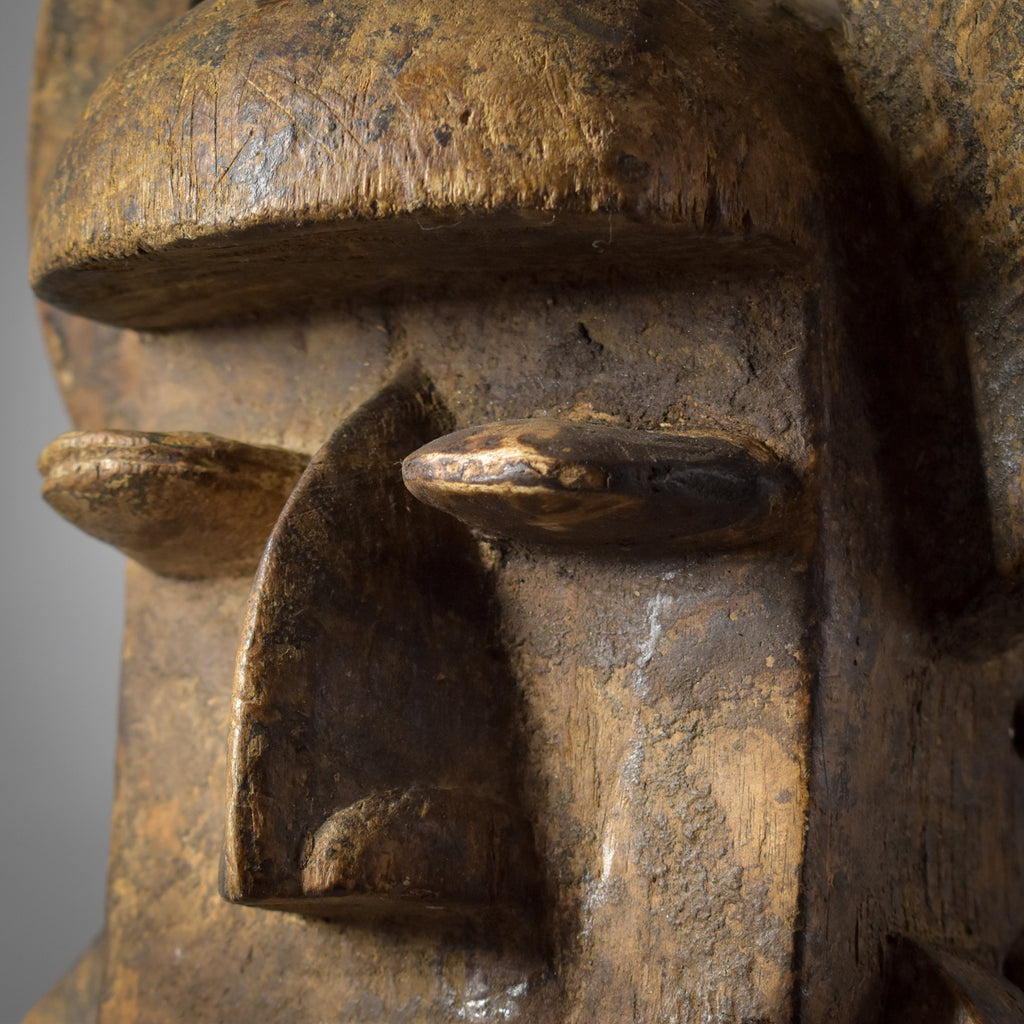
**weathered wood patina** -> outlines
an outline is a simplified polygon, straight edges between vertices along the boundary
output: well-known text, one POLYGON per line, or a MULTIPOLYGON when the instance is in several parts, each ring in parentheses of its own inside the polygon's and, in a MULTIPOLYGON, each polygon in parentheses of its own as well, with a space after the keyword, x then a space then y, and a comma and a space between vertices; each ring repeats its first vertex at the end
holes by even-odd
POLYGON ((1024 445, 1020 333, 1024 303, 1024 15, 1016 4, 845 1, 784 9, 698 0, 384 0, 45 0, 37 61, 32 152, 33 279, 51 357, 77 430, 43 453, 47 499, 69 519, 128 553, 128 612, 105 933, 74 972, 27 1018, 33 1024, 527 1021, 534 1024, 1024 1022, 1024 445))

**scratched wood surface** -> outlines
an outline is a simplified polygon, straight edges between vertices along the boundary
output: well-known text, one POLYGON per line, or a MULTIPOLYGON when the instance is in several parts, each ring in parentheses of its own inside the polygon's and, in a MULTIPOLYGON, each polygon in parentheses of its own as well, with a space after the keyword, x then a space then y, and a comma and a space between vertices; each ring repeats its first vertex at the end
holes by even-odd
POLYGON ((725 30, 751 76, 777 82, 776 90, 804 91, 800 34, 791 34, 792 59, 779 47, 763 46, 742 22, 718 27, 674 4, 619 4, 579 11, 501 4, 483 13, 461 4, 389 6, 281 4, 258 6, 247 0, 202 3, 145 42, 97 89, 43 193, 34 231, 33 283, 40 296, 66 309, 124 325, 162 328, 203 323, 227 315, 301 309, 344 291, 450 286, 485 269, 491 281, 528 263, 535 272, 571 278, 650 273, 651 255, 657 270, 714 263, 723 271, 745 262, 779 263, 778 247, 810 240, 801 205, 817 186, 815 135, 788 121, 778 94, 743 92, 741 82, 723 74, 711 34, 725 30), (697 83, 715 77, 717 102, 705 103, 697 83), (709 234, 726 247, 716 259, 709 234), (706 236, 694 253, 693 231, 706 236))
MULTIPOLYGON (((455 657, 476 687, 497 681, 515 705, 502 720, 515 756, 511 797, 537 859, 540 912, 495 929, 458 914, 431 922, 386 904, 316 851, 323 816, 346 794, 325 849, 360 816, 405 821, 394 778, 433 780, 465 726, 467 749, 482 749, 472 716, 432 726, 381 672, 347 698, 327 660, 304 674, 304 708, 275 711, 268 682, 254 760, 269 766, 245 806, 264 809, 227 837, 272 852, 282 884, 338 895, 361 887, 361 911, 331 921, 227 903, 219 896, 229 738, 248 690, 230 691, 249 582, 217 575, 181 582, 132 564, 105 944, 38 1009, 34 1021, 496 1021, 904 1021, 936 1011, 985 1024, 1020 1019, 1016 965, 1024 934, 1024 789, 1019 580, 1023 511, 1017 365, 1020 294, 1020 12, 1011 4, 841 5, 844 32, 809 31, 794 17, 710 4, 383 4, 47 0, 39 42, 33 148, 34 272, 48 347, 78 429, 207 432, 246 444, 312 452, 414 363, 451 417, 436 433, 532 419, 596 426, 607 433, 726 436, 770 457, 800 497, 782 507, 791 524, 752 545, 608 555, 582 535, 559 551, 481 521, 471 551, 501 678, 488 679, 483 656, 455 657), (344 701, 381 719, 364 744, 338 712, 344 701), (275 846, 273 821, 308 820, 301 837, 275 846)), ((333 487, 335 562, 372 565, 401 492, 399 462, 379 488, 333 487)), ((445 554, 419 554, 408 536, 410 580, 380 642, 395 650, 426 621, 416 574, 445 554)), ((310 638, 332 617, 354 634, 361 620, 328 596, 329 615, 311 606, 310 638)), ((447 795, 437 806, 450 825, 461 813, 447 795)), ((398 566, 373 601, 403 586, 398 566)), ((339 588, 315 579, 302 592, 329 595, 339 588)))

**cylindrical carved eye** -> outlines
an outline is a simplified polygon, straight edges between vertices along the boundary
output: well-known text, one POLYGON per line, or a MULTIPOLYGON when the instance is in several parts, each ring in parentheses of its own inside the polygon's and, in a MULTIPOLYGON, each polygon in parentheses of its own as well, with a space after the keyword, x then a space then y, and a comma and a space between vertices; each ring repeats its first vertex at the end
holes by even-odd
POLYGON ((45 479, 42 495, 57 512, 92 536, 111 544, 155 572, 183 579, 253 574, 273 524, 309 459, 306 455, 277 448, 251 445, 203 433, 146 433, 134 431, 69 432, 52 442, 40 456, 39 467, 45 479))
POLYGON ((797 489, 793 473, 763 447, 748 439, 699 434, 676 435, 548 419, 499 422, 454 433, 429 443, 406 458, 402 470, 407 487, 416 497, 453 515, 485 533, 529 542, 588 547, 617 546, 643 550, 731 546, 764 538, 778 522, 781 509, 797 489))

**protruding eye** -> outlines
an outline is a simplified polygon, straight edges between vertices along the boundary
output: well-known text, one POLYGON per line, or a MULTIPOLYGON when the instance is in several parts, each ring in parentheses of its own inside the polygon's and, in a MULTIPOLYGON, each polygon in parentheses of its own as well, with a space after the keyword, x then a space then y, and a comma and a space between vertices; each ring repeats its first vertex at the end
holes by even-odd
POLYGON ((251 445, 203 433, 146 433, 135 431, 70 432, 53 441, 40 456, 39 469, 45 478, 43 496, 55 510, 84 531, 115 546, 156 573, 190 579, 218 576, 240 576, 253 574, 273 524, 308 461, 308 456, 282 449, 251 445))
POLYGON ((408 456, 402 465, 406 485, 416 497, 449 513, 485 533, 530 542, 588 547, 615 546, 656 550, 737 545, 763 538, 778 521, 778 512, 797 489, 793 473, 763 447, 748 439, 699 434, 675 435, 548 419, 492 423, 439 438, 408 456))

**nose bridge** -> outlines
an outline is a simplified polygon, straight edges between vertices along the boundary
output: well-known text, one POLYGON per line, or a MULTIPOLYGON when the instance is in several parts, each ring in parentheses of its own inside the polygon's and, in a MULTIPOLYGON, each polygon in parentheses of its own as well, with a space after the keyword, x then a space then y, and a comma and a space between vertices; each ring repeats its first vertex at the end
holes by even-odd
POLYGON ((513 775, 513 692, 509 672, 490 640, 490 601, 473 540, 459 523, 418 503, 403 489, 401 457, 450 425, 425 380, 413 371, 380 392, 342 425, 313 459, 277 521, 254 584, 237 664, 230 760, 224 895, 231 901, 326 915, 430 908, 432 913, 528 903, 532 881, 532 844, 517 808, 513 775))

